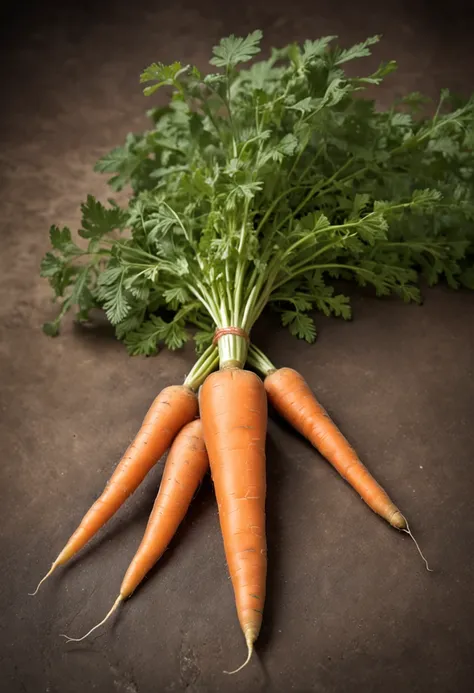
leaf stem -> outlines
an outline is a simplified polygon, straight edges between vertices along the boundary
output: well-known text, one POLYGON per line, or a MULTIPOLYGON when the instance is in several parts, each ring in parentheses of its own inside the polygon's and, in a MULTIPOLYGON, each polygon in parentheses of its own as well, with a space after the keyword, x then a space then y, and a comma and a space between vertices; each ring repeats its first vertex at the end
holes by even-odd
POLYGON ((347 239, 356 235, 355 233, 351 234, 347 234, 341 238, 337 239, 337 240, 327 244, 321 248, 313 254, 298 263, 289 266, 289 269, 292 271, 296 270, 305 265, 312 262, 313 260, 332 248, 340 245, 347 239))
POLYGON ((281 194, 276 197, 268 208, 265 214, 259 223, 257 227, 256 232, 258 234, 266 223, 268 219, 272 213, 281 201, 285 197, 299 189, 304 188, 309 186, 303 186, 299 184, 285 190, 281 194))
POLYGON ((206 309, 208 313, 217 325, 219 321, 219 312, 217 307, 212 299, 205 290, 201 293, 198 289, 191 284, 189 284, 189 289, 201 302, 206 309))
POLYGON ((210 373, 216 369, 219 363, 218 348, 214 345, 210 345, 204 352, 195 364, 185 380, 184 385, 196 391, 201 385, 210 373))
POLYGON ((295 277, 301 274, 309 271, 318 270, 340 269, 350 271, 361 274, 368 274, 374 276, 374 272, 365 268, 359 267, 352 265, 341 263, 328 263, 324 264, 307 265, 291 273, 283 280, 277 283, 273 288, 274 291, 290 281, 295 277))
POLYGON ((299 213, 307 204, 318 191, 325 188, 343 171, 347 168, 353 160, 351 156, 328 180, 323 186, 320 181, 313 186, 307 195, 300 204, 281 221, 277 227, 278 231, 292 218, 296 218, 299 213))
POLYGON ((248 356, 248 360, 250 364, 264 375, 265 377, 277 370, 275 367, 262 351, 253 344, 249 346, 248 356))

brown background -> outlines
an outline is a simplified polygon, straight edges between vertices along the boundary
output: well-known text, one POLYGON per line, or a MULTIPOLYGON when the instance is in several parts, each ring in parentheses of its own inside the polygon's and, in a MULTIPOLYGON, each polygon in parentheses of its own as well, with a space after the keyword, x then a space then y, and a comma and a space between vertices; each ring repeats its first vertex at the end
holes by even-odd
POLYGON ((255 336, 276 363, 300 368, 372 470, 407 515, 435 571, 427 573, 410 540, 382 523, 306 444, 276 420, 270 421, 268 447, 268 601, 257 656, 247 669, 231 679, 220 672, 243 661, 244 646, 235 615, 211 485, 206 481, 175 541, 153 574, 109 626, 84 643, 65 645, 58 633, 82 634, 108 610, 144 528, 160 476, 160 465, 110 524, 68 568, 58 572, 34 599, 27 596, 98 493, 139 425, 150 401, 164 385, 181 381, 193 362, 192 348, 152 359, 130 358, 105 327, 83 330, 66 321, 61 337, 52 341, 41 334, 40 323, 53 316, 47 284, 38 277, 38 263, 47 246, 47 229, 52 222, 77 226, 79 205, 89 191, 105 198, 105 181, 90 171, 96 158, 145 123, 143 113, 150 104, 142 95, 137 75, 150 61, 179 59, 205 67, 211 46, 223 35, 265 29, 265 46, 336 33, 346 45, 375 33, 385 34, 371 65, 383 58, 397 58, 400 68, 379 94, 381 104, 410 89, 435 94, 441 86, 473 92, 472 28, 467 2, 451 3, 440 13, 427 3, 332 2, 176 2, 164 5, 136 0, 127 4, 90 3, 71 8, 23 4, 21 18, 13 5, 3 22, 0 175, 0 382, 1 500, 0 689, 6 693, 282 692, 457 693, 473 690, 474 480, 473 404, 474 295, 441 287, 428 293, 421 309, 360 294, 354 299, 354 323, 318 318, 320 337, 314 347, 294 340, 267 315, 255 336))

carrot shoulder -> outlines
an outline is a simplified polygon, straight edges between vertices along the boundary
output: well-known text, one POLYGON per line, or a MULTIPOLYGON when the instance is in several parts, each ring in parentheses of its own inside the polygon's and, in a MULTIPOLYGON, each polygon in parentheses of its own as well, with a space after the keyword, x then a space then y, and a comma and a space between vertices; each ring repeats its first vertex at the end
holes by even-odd
POLYGON ((234 368, 221 370, 209 376, 202 387, 200 395, 200 406, 203 429, 217 501, 226 557, 234 590, 238 617, 250 654, 261 627, 265 596, 265 586, 267 566, 265 520, 266 477, 265 468, 265 442, 267 423, 267 402, 262 381, 254 373, 234 368))
POLYGON ((407 530, 406 519, 363 464, 354 450, 319 403, 301 374, 290 368, 281 368, 267 375, 264 384, 269 400, 281 416, 312 443, 315 448, 326 458, 339 473, 359 494, 371 509, 382 517, 394 527, 401 530, 407 530))

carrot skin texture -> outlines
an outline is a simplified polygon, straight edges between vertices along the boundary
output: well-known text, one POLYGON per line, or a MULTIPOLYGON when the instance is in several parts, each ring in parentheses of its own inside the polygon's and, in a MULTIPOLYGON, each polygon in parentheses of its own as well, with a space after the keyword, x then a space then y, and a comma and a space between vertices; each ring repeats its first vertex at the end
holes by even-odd
POLYGON ((358 493, 371 509, 382 517, 394 527, 401 530, 406 530, 407 526, 405 518, 360 460, 357 454, 317 400, 301 374, 290 368, 281 368, 267 375, 264 384, 269 400, 281 416, 285 419, 311 443, 358 493))
POLYGON ((82 548, 115 513, 140 484, 147 474, 168 448, 178 431, 198 414, 198 402, 195 393, 185 386, 171 386, 162 390, 153 402, 144 419, 140 430, 120 461, 101 495, 90 508, 56 560, 57 565, 63 565, 82 548))
POLYGON ((185 516, 191 502, 209 466, 208 457, 203 437, 201 420, 196 419, 183 427, 173 442, 166 461, 159 490, 141 543, 124 577, 120 591, 122 598, 128 598, 165 551, 185 516))
POLYGON ((267 421, 267 401, 262 381, 252 372, 233 368, 219 371, 208 376, 200 391, 200 406, 203 429, 217 501, 226 557, 234 590, 238 618, 248 644, 256 641, 260 630, 265 599, 267 560, 265 521, 266 475, 265 444, 267 421))

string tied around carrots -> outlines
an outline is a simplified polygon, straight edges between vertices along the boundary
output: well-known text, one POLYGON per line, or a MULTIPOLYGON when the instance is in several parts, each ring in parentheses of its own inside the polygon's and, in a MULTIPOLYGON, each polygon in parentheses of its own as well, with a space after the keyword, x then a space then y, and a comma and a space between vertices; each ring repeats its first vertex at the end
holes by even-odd
POLYGON ((212 343, 216 345, 220 338, 226 335, 238 336, 244 339, 248 342, 250 341, 249 333, 240 327, 232 326, 228 326, 226 327, 218 328, 215 330, 212 343))

